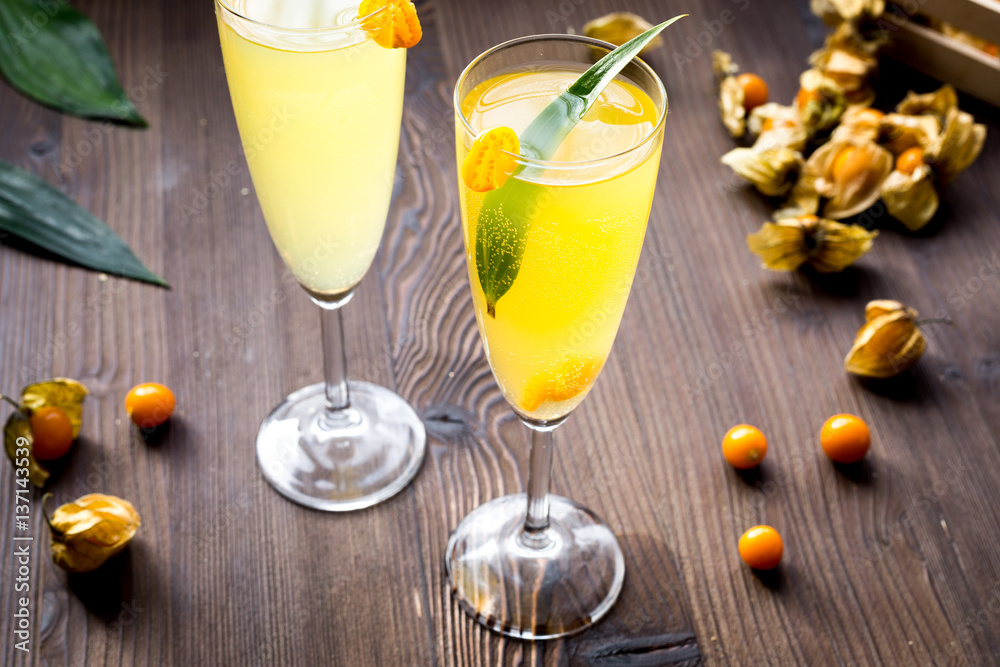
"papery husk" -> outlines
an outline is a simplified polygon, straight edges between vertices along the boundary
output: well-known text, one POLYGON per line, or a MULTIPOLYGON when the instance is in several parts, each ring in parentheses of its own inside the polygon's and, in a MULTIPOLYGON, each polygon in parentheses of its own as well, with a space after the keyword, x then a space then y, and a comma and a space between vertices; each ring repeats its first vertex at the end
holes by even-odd
POLYGON ((92 571, 125 548, 141 525, 141 519, 132 504, 114 496, 94 493, 85 495, 73 502, 61 506, 47 519, 50 527, 52 556, 55 563, 67 571, 79 573, 92 571))
POLYGON ((805 149, 809 138, 809 134, 802 121, 797 110, 793 107, 781 105, 777 103, 770 102, 754 108, 751 112, 746 122, 747 131, 758 137, 753 147, 758 150, 764 150, 772 148, 787 148, 802 153, 805 149), (769 129, 764 129, 765 121, 770 121, 771 125, 769 129))
POLYGON ((58 407, 64 411, 71 422, 73 438, 78 436, 82 426, 82 406, 84 398, 89 394, 89 390, 83 384, 68 378, 53 378, 53 379, 29 385, 22 390, 21 402, 23 407, 27 408, 29 415, 34 411, 46 406, 53 406, 58 407))
POLYGON ((794 183, 803 163, 802 155, 796 151, 785 148, 758 150, 751 148, 736 148, 722 156, 721 162, 731 168, 742 177, 750 182, 761 193, 768 196, 779 196, 787 193, 794 183))
POLYGON ((918 94, 913 91, 909 91, 905 98, 897 105, 896 111, 901 114, 910 115, 931 114, 937 116, 942 123, 951 109, 957 108, 958 98, 954 87, 947 83, 937 90, 929 93, 918 94))
POLYGON ((808 62, 825 75, 839 85, 849 105, 869 106, 876 97, 872 84, 878 69, 878 61, 875 55, 878 47, 878 43, 865 41, 851 23, 843 23, 827 37, 824 48, 812 53, 808 62))
POLYGON ((857 225, 846 225, 814 216, 806 216, 798 218, 780 220, 776 223, 765 223, 759 231, 747 237, 748 248, 762 258, 764 268, 779 271, 792 271, 807 263, 822 273, 839 272, 869 251, 878 232, 871 232, 857 225))
POLYGON ((951 108, 948 112, 943 130, 928 145, 924 151, 924 157, 942 183, 948 183, 972 164, 981 152, 986 137, 986 129, 984 125, 975 123, 971 115, 956 108, 951 108))
POLYGON ((810 168, 810 161, 806 161, 798 179, 792 188, 788 198, 774 214, 775 219, 797 218, 810 215, 816 215, 819 209, 820 197, 815 188, 815 183, 817 176, 814 170, 810 168))
POLYGON ((910 175, 894 170, 882 184, 881 196, 887 207, 889 213, 912 231, 917 231, 926 225, 933 217, 939 207, 939 198, 934 183, 934 175, 932 169, 926 164, 920 166, 910 175))
POLYGON ((831 135, 830 142, 852 142, 861 143, 873 141, 879 138, 881 129, 881 117, 873 114, 871 108, 866 106, 853 106, 848 108, 842 116, 840 122, 831 135))
POLYGON ((885 0, 811 0, 810 5, 813 13, 821 18, 829 25, 838 25, 846 20, 855 24, 878 18, 885 12, 885 0))
MULTIPOLYGON (((590 21, 583 26, 583 35, 602 40, 620 46, 626 42, 654 27, 651 23, 639 15, 629 12, 614 12, 590 21)), ((640 55, 644 55, 663 45, 662 35, 657 35, 640 50, 640 55)))
POLYGON ((860 213, 870 207, 879 199, 881 184, 893 169, 894 161, 891 152, 872 142, 836 142, 830 141, 822 146, 810 156, 805 169, 816 175, 815 190, 821 196, 829 200, 823 207, 823 217, 838 220, 860 213), (835 160, 840 151, 851 146, 868 154, 868 168, 853 179, 850 174, 834 175, 833 168, 835 160))
POLYGON ((810 99, 803 108, 799 108, 799 113, 805 126, 811 135, 823 132, 835 126, 848 106, 841 88, 834 80, 824 75, 820 70, 814 68, 804 71, 800 77, 800 88, 817 93, 820 99, 810 99))
POLYGON ((866 323, 858 332, 856 339, 844 362, 845 370, 853 374, 876 378, 892 377, 916 364, 926 348, 926 340, 916 324, 917 312, 897 301, 889 300, 877 300, 868 303, 865 310, 866 323))
POLYGON ((18 459, 25 458, 17 455, 18 446, 17 442, 19 438, 24 438, 28 443, 29 454, 27 467, 29 472, 28 478, 33 485, 40 488, 45 485, 50 475, 49 471, 37 461, 30 452, 33 439, 31 425, 29 419, 24 412, 19 410, 12 413, 4 427, 4 446, 8 456, 15 465, 18 459))
POLYGON ((919 147, 924 151, 940 133, 941 124, 937 117, 929 114, 919 115, 910 115, 898 113, 886 114, 881 123, 879 143, 897 155, 912 147, 919 147))
POLYGON ((718 105, 721 119, 727 130, 733 138, 740 138, 744 136, 746 127, 745 123, 746 111, 744 105, 744 93, 735 76, 739 69, 729 54, 723 51, 715 50, 712 54, 713 69, 719 86, 718 96, 718 105))
MULTIPOLYGON (((68 378, 54 378, 49 380, 28 385, 23 389, 17 410, 11 414, 4 427, 4 440, 5 450, 12 462, 24 457, 16 457, 17 442, 18 438, 26 438, 30 450, 33 444, 33 435, 30 422, 30 418, 33 412, 47 406, 54 406, 63 410, 71 423, 73 439, 78 436, 82 426, 82 404, 89 391, 83 384, 68 378)), ((43 487, 50 476, 49 471, 37 461, 32 452, 28 457, 29 480, 37 487, 43 487)))

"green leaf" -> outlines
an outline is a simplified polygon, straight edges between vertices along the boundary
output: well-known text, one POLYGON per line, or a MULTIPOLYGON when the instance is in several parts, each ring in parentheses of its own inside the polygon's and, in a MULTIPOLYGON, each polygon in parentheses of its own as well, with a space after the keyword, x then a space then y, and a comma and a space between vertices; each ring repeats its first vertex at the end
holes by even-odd
POLYGON ((147 124, 123 91, 106 47, 96 26, 82 14, 68 5, 66 0, 0 0, 0 71, 13 87, 35 100, 62 112, 88 118, 110 119, 143 127, 147 124))
POLYGON ((42 179, 0 159, 0 230, 17 236, 41 248, 87 268, 168 287, 167 283, 149 270, 133 253, 126 243, 100 220, 42 179))
MULTIPOLYGON (((509 290, 519 271, 526 240, 526 233, 543 188, 523 179, 525 168, 522 164, 501 187, 486 194, 479 214, 476 231, 476 258, 479 280, 485 295, 488 315, 495 318, 496 302, 509 290), (523 178, 513 178, 520 173, 523 178)), ((540 113, 525 130, 520 138, 521 155, 538 160, 549 160, 564 139, 594 104, 604 89, 639 52, 649 42, 668 26, 686 15, 680 15, 658 25, 613 50, 584 73, 540 113)))

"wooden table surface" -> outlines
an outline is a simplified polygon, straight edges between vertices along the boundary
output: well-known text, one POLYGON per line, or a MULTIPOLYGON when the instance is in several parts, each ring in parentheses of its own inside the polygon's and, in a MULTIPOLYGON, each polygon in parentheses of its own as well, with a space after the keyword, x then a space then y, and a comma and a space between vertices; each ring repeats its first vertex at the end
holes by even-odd
MULTIPOLYGON (((0 250, 0 387, 13 392, 29 381, 65 374, 89 385, 82 438, 51 488, 61 502, 94 490, 133 500, 144 524, 127 554, 92 576, 69 576, 52 566, 34 496, 36 552, 31 579, 32 653, 14 650, 13 474, 7 468, 0 505, 0 663, 41 665, 341 665, 996 664, 1000 659, 1000 181, 1000 113, 966 98, 962 104, 990 127, 983 156, 948 189, 940 219, 927 233, 907 234, 886 222, 873 252, 845 274, 829 277, 764 272, 743 239, 769 216, 770 204, 734 181, 717 159, 732 146, 716 115, 708 49, 723 48, 770 83, 773 100, 791 100, 807 56, 826 34, 803 0, 477 0, 430 0, 420 3, 424 40, 410 52, 397 188, 381 251, 346 314, 351 375, 395 388, 423 415, 429 434, 428 458, 413 485, 383 505, 341 517, 310 511, 284 500, 262 480, 252 447, 259 420, 288 392, 321 379, 318 311, 292 282, 269 240, 239 145, 210 2, 75 1, 102 29, 124 82, 152 127, 141 132, 58 116, 0 85, 0 156, 44 176, 111 224, 172 287, 169 291, 70 268, 27 253, 9 238, 0 250), (474 506, 524 487, 528 437, 500 396, 481 349, 467 283, 455 186, 452 87, 464 65, 483 50, 510 37, 568 29, 617 8, 655 19, 690 12, 650 58, 671 98, 663 162, 640 266, 614 351, 592 395, 558 434, 553 490, 593 507, 618 534, 628 562, 624 593, 606 621, 569 640, 532 644, 491 635, 460 611, 447 592, 442 556, 449 533, 474 506), (841 362, 871 298, 898 298, 930 317, 950 316, 956 326, 932 328, 924 360, 895 381, 865 384, 844 374, 841 362), (153 380, 173 387, 179 407, 162 442, 148 445, 129 425, 121 401, 133 383, 153 380), (818 427, 837 411, 859 414, 872 426, 873 450, 859 468, 836 469, 818 449, 818 427), (765 430, 772 446, 759 475, 738 475, 722 461, 718 445, 726 429, 743 421, 765 430), (787 555, 775 574, 758 578, 740 563, 735 544, 743 530, 761 522, 780 529, 787 555)), ((937 84, 900 66, 886 66, 879 105, 887 109, 911 86, 927 91, 937 84)))

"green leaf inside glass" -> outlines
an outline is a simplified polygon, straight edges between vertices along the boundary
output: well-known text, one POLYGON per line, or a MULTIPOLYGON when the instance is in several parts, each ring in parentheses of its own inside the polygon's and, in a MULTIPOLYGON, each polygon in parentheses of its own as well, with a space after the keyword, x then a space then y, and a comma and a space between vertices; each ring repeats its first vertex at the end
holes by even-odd
MULTIPOLYGON (((476 233, 476 262, 479 280, 485 296, 488 316, 496 318, 496 302, 509 290, 518 274, 523 256, 528 227, 534 216, 542 190, 540 186, 517 176, 527 169, 522 164, 501 187, 486 194, 477 220, 476 233)), ((580 76, 571 86, 554 100, 533 120, 520 137, 521 155, 534 160, 548 160, 570 132, 589 110, 606 87, 643 48, 666 27, 687 15, 680 15, 658 25, 613 50, 580 76)))

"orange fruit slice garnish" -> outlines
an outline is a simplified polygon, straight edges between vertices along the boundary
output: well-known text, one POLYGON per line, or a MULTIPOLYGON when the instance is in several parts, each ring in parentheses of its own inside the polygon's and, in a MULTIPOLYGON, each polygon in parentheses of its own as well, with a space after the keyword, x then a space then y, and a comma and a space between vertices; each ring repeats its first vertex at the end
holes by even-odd
POLYGON ((385 48, 407 48, 415 46, 422 38, 422 29, 413 3, 409 0, 362 0, 358 12, 358 17, 365 19, 361 25, 377 44, 385 48))
POLYGON ((572 399, 588 388, 596 378, 603 365, 603 357, 594 355, 569 358, 553 371, 542 372, 529 379, 525 386, 520 403, 521 409, 527 412, 534 412, 546 401, 559 402, 572 399))
POLYGON ((495 127, 481 134, 473 143, 462 164, 461 173, 463 181, 472 191, 485 192, 501 187, 517 166, 515 155, 520 151, 520 145, 516 133, 508 127, 495 127))

